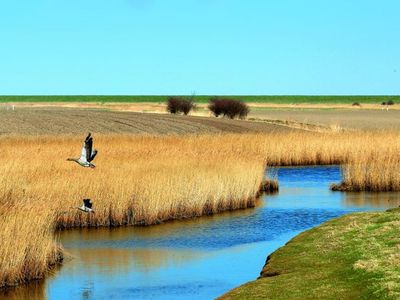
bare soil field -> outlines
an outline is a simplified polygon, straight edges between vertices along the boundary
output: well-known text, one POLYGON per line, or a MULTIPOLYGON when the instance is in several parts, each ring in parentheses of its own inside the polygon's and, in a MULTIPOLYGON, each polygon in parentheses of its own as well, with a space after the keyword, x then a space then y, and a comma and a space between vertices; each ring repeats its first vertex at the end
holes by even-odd
MULTIPOLYGON (((11 124, 3 126, 7 118, 5 112, 14 105, 18 113, 12 121, 24 119, 25 129, 25 133, 39 133, 35 130, 31 131, 28 127, 41 127, 48 133, 76 133, 76 131, 57 131, 61 127, 70 123, 72 114, 77 122, 82 125, 86 124, 82 113, 83 109, 88 109, 88 117, 95 117, 99 120, 91 120, 101 127, 102 133, 122 133, 126 132, 143 133, 168 133, 220 132, 224 131, 235 132, 259 131, 282 129, 283 126, 277 128, 271 125, 249 124, 238 121, 210 119, 176 116, 167 116, 165 103, 81 103, 71 102, 35 103, 27 102, 25 103, 11 103, 0 105, 0 133, 10 133, 11 124), (53 128, 49 130, 50 123, 43 127, 43 121, 39 121, 39 126, 32 118, 40 118, 40 110, 44 115, 45 120, 49 118, 53 121, 53 128), (127 119, 134 118, 138 120, 134 124, 128 121, 129 125, 118 123, 118 117, 127 119), (26 109, 33 113, 28 117, 21 116, 21 109, 27 114, 26 109), (104 113, 105 110, 117 112, 128 112, 131 114, 122 114, 104 113), (163 126, 159 124, 177 122, 175 126, 163 126), (151 117, 132 113, 150 113, 151 117), (61 112, 65 109, 70 112, 61 112)), ((265 121, 290 127, 312 130, 314 125, 324 128, 339 129, 351 129, 374 130, 400 129, 400 105, 393 105, 388 108, 379 104, 364 104, 359 107, 343 104, 286 104, 264 103, 248 103, 251 110, 248 119, 255 121, 265 121)), ((195 116, 212 117, 207 108, 207 104, 197 104, 197 109, 190 115, 195 116)))
POLYGON ((293 131, 288 127, 260 122, 211 118, 204 117, 146 113, 127 112, 92 109, 45 107, 18 107, 14 110, 10 110, 0 109, 0 135, 41 135, 64 134, 85 134, 89 131, 100 133, 124 133, 147 134, 175 134, 198 133, 214 133, 229 132, 234 133, 257 132, 272 132, 293 131))
POLYGON ((400 110, 389 109, 388 111, 379 109, 375 110, 353 109, 332 109, 328 110, 320 109, 296 110, 280 109, 270 109, 266 110, 258 109, 253 109, 248 118, 259 120, 279 120, 292 121, 309 124, 319 125, 334 128, 370 130, 387 130, 389 129, 400 130, 400 110))

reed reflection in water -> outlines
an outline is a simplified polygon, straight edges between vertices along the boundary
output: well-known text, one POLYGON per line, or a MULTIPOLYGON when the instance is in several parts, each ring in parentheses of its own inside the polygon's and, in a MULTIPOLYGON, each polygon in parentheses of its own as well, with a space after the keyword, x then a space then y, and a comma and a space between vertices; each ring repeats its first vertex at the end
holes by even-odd
POLYGON ((389 208, 390 207, 400 207, 400 192, 389 192, 373 193, 361 192, 359 193, 347 192, 343 193, 344 203, 349 206, 353 206, 362 207, 369 206, 377 208, 385 207, 389 208))

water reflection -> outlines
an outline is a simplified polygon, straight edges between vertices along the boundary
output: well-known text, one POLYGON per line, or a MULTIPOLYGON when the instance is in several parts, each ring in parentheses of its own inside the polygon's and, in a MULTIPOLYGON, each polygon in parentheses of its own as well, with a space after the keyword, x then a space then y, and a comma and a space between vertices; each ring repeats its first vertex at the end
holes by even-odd
POLYGON ((111 274, 117 272, 127 272, 132 269, 142 272, 150 272, 156 269, 169 267, 172 263, 175 266, 183 265, 186 262, 203 257, 205 255, 202 251, 182 250, 161 249, 137 248, 128 249, 112 248, 77 248, 67 251, 73 261, 70 268, 62 271, 71 274, 80 271, 82 262, 87 266, 83 272, 93 274, 99 272, 111 274))
POLYGON ((148 239, 159 239, 167 236, 172 237, 182 235, 185 230, 185 234, 198 232, 203 230, 204 226, 211 223, 218 224, 226 223, 235 218, 246 218, 254 214, 258 208, 262 208, 265 201, 259 200, 255 208, 225 212, 220 214, 178 221, 169 222, 155 226, 143 227, 102 228, 90 228, 67 230, 61 232, 62 239, 64 245, 78 246, 84 244, 86 247, 98 243, 104 244, 105 242, 115 243, 119 248, 125 245, 120 243, 134 237, 140 240, 144 237, 148 239))
POLYGON ((239 245, 271 240, 288 231, 288 229, 297 231, 311 226, 324 220, 338 216, 346 212, 341 209, 337 209, 297 207, 298 203, 291 205, 298 209, 289 209, 291 203, 286 203, 281 207, 273 207, 274 201, 267 201, 271 209, 257 209, 230 219, 217 217, 179 224, 166 224, 159 226, 165 229, 165 235, 157 228, 155 233, 151 227, 138 230, 134 228, 119 228, 111 231, 103 230, 96 232, 95 230, 81 231, 79 237, 72 238, 68 233, 67 239, 62 239, 63 244, 67 249, 74 248, 86 248, 93 249, 97 248, 160 249, 189 249, 193 251, 216 250, 239 245))
POLYGON ((46 291, 46 288, 42 281, 36 281, 38 282, 33 282, 29 284, 16 287, 17 288, 11 288, 8 290, 2 293, 0 293, 0 300, 19 300, 23 299, 30 300, 41 300, 46 299, 45 295, 46 291))
POLYGON ((35 291, 35 288, 16 289, 17 293, 11 293, 13 299, 22 299, 26 296, 43 297, 50 299, 100 299, 104 298, 129 299, 207 299, 214 298, 232 288, 257 277, 264 263, 266 256, 300 232, 335 217, 354 211, 381 210, 399 205, 399 193, 349 193, 331 192, 328 187, 331 183, 341 181, 340 169, 336 166, 289 168, 276 168, 272 170, 280 183, 280 193, 264 197, 256 208, 189 220, 173 222, 151 227, 136 227, 109 229, 93 229, 69 230, 61 233, 62 243, 71 257, 54 276, 49 278, 35 291))
POLYGON ((400 204, 400 193, 396 192, 397 193, 384 192, 386 193, 352 193, 346 192, 348 193, 343 193, 344 201, 346 205, 350 206, 354 206, 361 207, 370 206, 375 208, 388 207, 398 207, 400 204))

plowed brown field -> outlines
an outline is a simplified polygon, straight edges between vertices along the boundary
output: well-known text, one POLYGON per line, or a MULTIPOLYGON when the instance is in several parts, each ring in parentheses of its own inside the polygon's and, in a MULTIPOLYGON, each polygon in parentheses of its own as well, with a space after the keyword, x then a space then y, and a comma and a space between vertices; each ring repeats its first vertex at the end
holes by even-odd
POLYGON ((227 132, 234 133, 257 132, 271 132, 292 131, 289 127, 250 121, 222 119, 203 117, 175 115, 143 113, 112 111, 93 109, 65 108, 18 108, 14 110, 0 110, 0 135, 42 135, 65 134, 85 134, 89 131, 99 133, 168 134, 207 133, 216 133, 227 132))

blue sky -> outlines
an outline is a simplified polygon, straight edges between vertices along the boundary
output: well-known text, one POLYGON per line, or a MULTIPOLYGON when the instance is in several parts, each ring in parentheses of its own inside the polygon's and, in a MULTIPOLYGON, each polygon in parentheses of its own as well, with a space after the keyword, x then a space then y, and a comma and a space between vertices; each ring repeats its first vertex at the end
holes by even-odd
POLYGON ((78 0, 2 0, 0 6, 0 94, 137 94, 235 94, 310 95, 317 94, 400 94, 400 1, 336 0, 247 0, 78 0))

